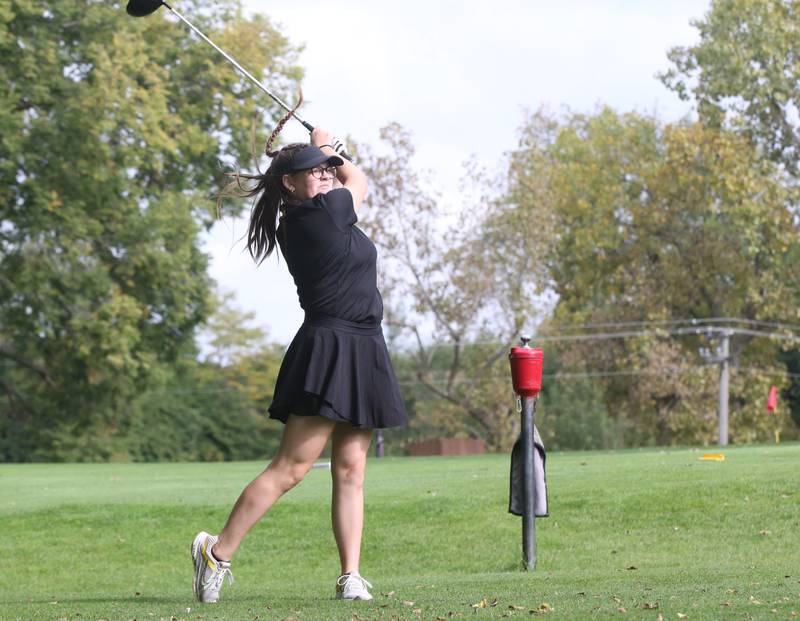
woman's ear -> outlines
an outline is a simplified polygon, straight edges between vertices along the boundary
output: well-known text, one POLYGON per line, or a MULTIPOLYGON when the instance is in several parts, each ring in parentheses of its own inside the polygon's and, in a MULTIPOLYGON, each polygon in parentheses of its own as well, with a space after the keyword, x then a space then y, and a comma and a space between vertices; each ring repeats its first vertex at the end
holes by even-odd
POLYGON ((295 190, 294 185, 291 180, 291 176, 285 173, 282 177, 282 184, 290 193, 294 193, 295 190))

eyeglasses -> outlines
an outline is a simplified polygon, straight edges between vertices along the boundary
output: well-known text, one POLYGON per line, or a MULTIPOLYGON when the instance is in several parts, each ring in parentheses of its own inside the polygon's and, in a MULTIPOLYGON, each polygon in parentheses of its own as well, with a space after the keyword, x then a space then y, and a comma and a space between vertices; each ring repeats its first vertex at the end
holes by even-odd
POLYGON ((328 166, 324 167, 320 166, 311 169, 309 171, 312 177, 321 180, 325 178, 336 178, 337 167, 333 166, 328 166))

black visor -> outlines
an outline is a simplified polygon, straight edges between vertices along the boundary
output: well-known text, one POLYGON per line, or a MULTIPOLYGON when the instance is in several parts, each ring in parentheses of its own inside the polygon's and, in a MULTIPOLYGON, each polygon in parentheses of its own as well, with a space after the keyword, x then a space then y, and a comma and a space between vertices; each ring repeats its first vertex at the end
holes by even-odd
POLYGON ((289 173, 293 173, 314 168, 321 165, 336 166, 341 166, 344 162, 339 156, 333 155, 326 155, 319 147, 312 145, 308 145, 297 151, 285 170, 289 173))

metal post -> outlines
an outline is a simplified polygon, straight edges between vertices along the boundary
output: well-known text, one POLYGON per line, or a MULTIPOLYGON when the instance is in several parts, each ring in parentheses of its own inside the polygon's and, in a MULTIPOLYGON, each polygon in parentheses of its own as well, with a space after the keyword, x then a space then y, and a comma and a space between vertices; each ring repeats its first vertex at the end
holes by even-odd
POLYGON ((380 458, 384 456, 384 440, 382 430, 378 429, 375 433, 375 457, 380 458))
POLYGON ((719 445, 724 446, 728 444, 729 373, 730 335, 729 331, 722 331, 720 337, 720 345, 718 351, 719 362, 720 366, 719 393, 719 430, 718 437, 719 445))
POLYGON ((719 339, 719 343, 714 351, 704 347, 699 350, 700 357, 707 363, 719 365, 719 387, 718 410, 718 442, 720 446, 726 446, 728 442, 729 398, 730 347, 730 341, 733 331, 727 329, 709 328, 704 331, 709 338, 714 340, 719 339))
POLYGON ((535 569, 536 561, 535 501, 535 492, 534 427, 535 405, 536 399, 532 397, 524 397, 522 401, 522 433, 524 506, 523 523, 523 551, 526 568, 531 571, 535 569))

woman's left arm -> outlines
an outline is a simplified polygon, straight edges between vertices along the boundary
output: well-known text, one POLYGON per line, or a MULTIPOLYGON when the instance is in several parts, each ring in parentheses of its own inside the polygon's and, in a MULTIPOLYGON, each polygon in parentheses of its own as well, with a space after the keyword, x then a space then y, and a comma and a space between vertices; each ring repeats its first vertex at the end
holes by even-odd
MULTIPOLYGON (((353 207, 357 210, 365 198, 368 187, 368 181, 366 176, 355 164, 343 158, 344 164, 337 169, 337 177, 340 183, 351 192, 353 200, 353 207)), ((330 145, 334 138, 333 134, 317 126, 311 134, 311 143, 318 147, 327 155, 338 155, 330 145)))

